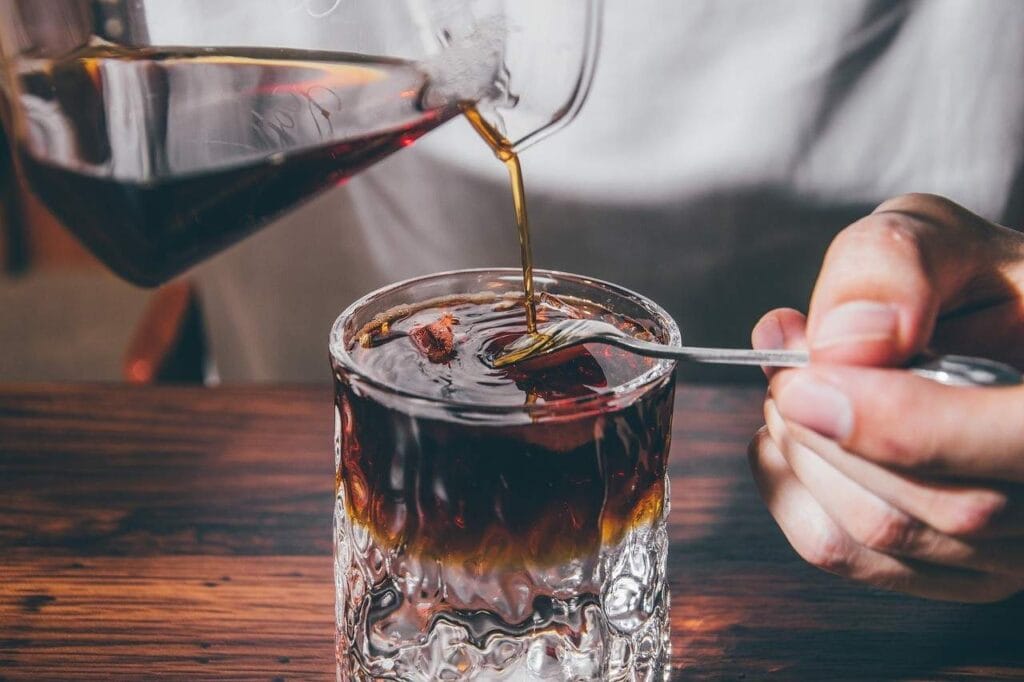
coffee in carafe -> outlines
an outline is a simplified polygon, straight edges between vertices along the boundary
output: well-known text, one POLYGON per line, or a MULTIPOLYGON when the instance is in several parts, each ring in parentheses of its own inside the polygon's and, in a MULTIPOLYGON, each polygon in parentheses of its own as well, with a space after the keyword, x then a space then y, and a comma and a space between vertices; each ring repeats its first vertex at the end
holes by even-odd
POLYGON ((274 49, 127 50, 105 47, 81 50, 56 61, 46 61, 20 76, 20 91, 37 102, 30 133, 18 149, 22 166, 32 187, 48 208, 111 268, 134 283, 157 284, 242 237, 304 199, 341 182, 459 113, 457 106, 443 102, 429 107, 422 101, 429 77, 411 63, 383 58, 274 49))

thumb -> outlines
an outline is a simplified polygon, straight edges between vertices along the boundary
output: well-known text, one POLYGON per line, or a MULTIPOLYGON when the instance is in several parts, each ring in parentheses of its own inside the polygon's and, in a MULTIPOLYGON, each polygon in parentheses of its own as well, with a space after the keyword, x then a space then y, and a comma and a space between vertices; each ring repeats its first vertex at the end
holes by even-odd
POLYGON ((946 478, 969 478, 1024 481, 1024 386, 1004 387, 972 387, 946 386, 900 370, 822 366, 784 372, 773 380, 772 391, 782 417, 829 438, 850 452, 884 466, 946 478))
POLYGON ((976 272, 990 264, 988 237, 994 226, 947 200, 928 195, 906 195, 883 203, 875 212, 847 228, 836 237, 826 254, 810 305, 807 338, 814 362, 885 366, 897 366, 924 349, 932 335, 939 313, 954 304, 976 272))

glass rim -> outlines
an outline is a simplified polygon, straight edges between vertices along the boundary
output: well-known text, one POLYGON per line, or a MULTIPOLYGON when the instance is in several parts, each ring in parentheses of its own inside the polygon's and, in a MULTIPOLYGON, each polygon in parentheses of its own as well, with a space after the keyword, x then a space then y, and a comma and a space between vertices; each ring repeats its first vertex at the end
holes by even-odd
MULTIPOLYGON (((511 275, 521 276, 522 270, 516 267, 481 267, 449 270, 409 278, 383 286, 362 296, 347 306, 332 324, 328 345, 331 358, 340 364, 352 379, 362 386, 366 386, 413 405, 447 408, 456 411, 492 415, 525 415, 536 416, 583 412, 591 404, 602 404, 606 401, 633 397, 644 389, 671 375, 677 364, 675 360, 657 359, 653 367, 626 382, 585 395, 532 404, 501 404, 491 405, 440 398, 417 393, 373 377, 356 364, 346 347, 344 336, 344 324, 359 311, 383 296, 419 283, 460 275, 491 274, 496 276, 511 275)), ((681 334, 675 320, 658 304, 647 297, 622 286, 596 278, 549 269, 534 269, 533 277, 570 280, 582 285, 606 290, 635 302, 651 314, 655 321, 668 335, 666 345, 677 347, 681 345, 681 334)))

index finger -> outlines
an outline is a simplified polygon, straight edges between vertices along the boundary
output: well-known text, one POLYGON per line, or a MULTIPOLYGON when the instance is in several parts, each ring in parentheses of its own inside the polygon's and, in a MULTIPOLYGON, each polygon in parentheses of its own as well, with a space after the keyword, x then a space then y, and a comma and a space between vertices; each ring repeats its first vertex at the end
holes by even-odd
POLYGON ((827 251, 811 302, 807 334, 813 360, 834 363, 885 366, 899 365, 924 348, 932 335, 939 312, 959 303, 967 286, 981 270, 992 267, 992 239, 997 227, 947 200, 927 195, 906 195, 883 203, 871 214, 840 233, 827 251))

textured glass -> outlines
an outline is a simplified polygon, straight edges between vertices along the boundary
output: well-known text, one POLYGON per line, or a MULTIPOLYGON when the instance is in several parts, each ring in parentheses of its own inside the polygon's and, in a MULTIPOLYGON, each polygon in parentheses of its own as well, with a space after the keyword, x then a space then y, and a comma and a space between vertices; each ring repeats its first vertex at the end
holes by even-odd
MULTIPOLYGON (((367 380, 342 360, 332 342, 336 387, 336 503, 334 521, 338 680, 664 680, 668 653, 668 596, 665 571, 668 544, 665 523, 669 505, 667 467, 675 376, 670 362, 631 386, 543 411, 525 407, 481 412, 409 398, 367 380)), ((541 289, 586 294, 623 313, 667 326, 665 338, 678 343, 678 332, 654 305, 592 282, 540 273, 541 289)), ((363 299, 364 317, 391 305, 394 292, 383 300, 363 299)), ((416 298, 416 282, 404 285, 404 296, 416 298)), ((478 272, 474 283, 452 283, 454 288, 480 285, 478 272)), ((334 328, 338 339, 345 315, 334 328)))

